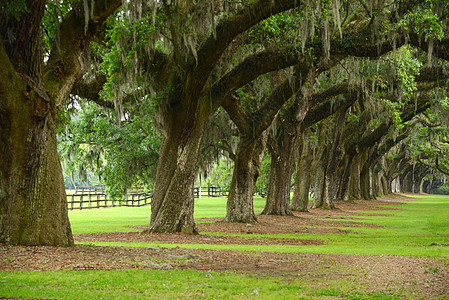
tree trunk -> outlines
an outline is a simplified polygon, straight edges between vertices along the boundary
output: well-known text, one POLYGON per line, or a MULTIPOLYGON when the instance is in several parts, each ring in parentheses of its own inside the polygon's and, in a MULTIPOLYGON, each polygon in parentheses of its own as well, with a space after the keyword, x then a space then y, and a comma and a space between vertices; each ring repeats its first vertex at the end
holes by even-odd
POLYGON ((325 182, 326 164, 327 166, 326 159, 328 156, 327 151, 328 153, 327 139, 326 137, 330 122, 330 118, 328 118, 318 127, 319 131, 318 146, 316 152, 316 156, 313 162, 312 167, 313 172, 315 172, 314 186, 313 191, 314 189, 312 208, 316 208, 323 205, 323 194, 325 187, 325 182))
POLYGON ((20 13, 20 17, 14 16, 3 5, 0 13, 7 23, 0 28, 0 190, 0 242, 29 245, 58 245, 67 246, 74 245, 67 212, 67 202, 62 171, 56 143, 55 121, 59 110, 64 104, 69 95, 74 83, 87 71, 89 46, 92 37, 107 18, 122 2, 118 0, 99 0, 89 3, 96 8, 89 16, 88 30, 85 30, 83 12, 73 10, 67 14, 59 27, 60 31, 58 44, 53 44, 45 66, 42 51, 41 27, 47 0, 26 0, 26 12, 20 13))
POLYGON ((368 166, 364 166, 363 170, 361 174, 361 196, 363 200, 374 200, 376 199, 375 194, 375 180, 373 172, 372 167, 368 166))
POLYGON ((293 155, 293 145, 295 144, 296 130, 291 131, 289 130, 294 129, 292 124, 287 121, 283 121, 281 126, 283 127, 278 135, 273 142, 277 144, 276 151, 271 151, 271 165, 269 185, 266 204, 262 214, 271 215, 293 215, 290 206, 290 195, 293 155))
POLYGON ((341 176, 338 181, 339 182, 338 186, 337 199, 348 201, 349 199, 351 175, 350 168, 351 170, 352 161, 353 157, 348 155, 345 156, 344 168, 341 176))
POLYGON ((351 187, 352 192, 349 197, 351 201, 351 199, 361 199, 361 186, 360 177, 361 173, 360 169, 361 161, 361 153, 356 153, 352 161, 351 168, 351 173, 352 189, 351 187))
POLYGON ((227 202, 227 212, 224 221, 229 222, 253 223, 257 221, 254 210, 253 203, 253 198, 256 181, 260 174, 260 167, 266 147, 268 133, 266 130, 258 140, 242 136, 239 142, 236 154, 234 170, 227 202))
POLYGON ((0 152, 0 242, 27 245, 56 245, 69 246, 73 245, 73 240, 67 212, 67 202, 62 171, 57 150, 54 118, 49 103, 16 76, 8 89, 0 91, 0 125, 1 129, 0 152))
POLYGON ((322 206, 326 209, 335 209, 334 200, 336 198, 337 190, 337 182, 338 172, 337 168, 338 158, 341 153, 340 144, 341 146, 341 135, 345 119, 346 110, 341 110, 336 114, 335 119, 334 137, 332 145, 329 152, 329 156, 325 174, 325 184, 324 189, 322 206))
POLYGON ((308 212, 309 197, 309 193, 311 182, 313 170, 311 166, 312 162, 312 158, 311 143, 309 142, 310 134, 310 129, 306 129, 299 140, 302 142, 301 151, 297 154, 296 168, 295 185, 294 192, 291 205, 291 209, 294 211, 308 212))
MULTIPOLYGON (((323 161, 319 161, 317 165, 316 166, 315 182, 314 191, 314 197, 312 205, 312 208, 315 208, 323 206, 323 205, 325 186, 326 182, 325 181, 325 175, 326 171, 325 168, 325 164, 323 161)), ((323 157, 325 157, 325 155, 323 152, 323 157)))
POLYGON ((197 168, 197 160, 204 129, 207 119, 206 117, 202 118, 197 114, 196 122, 190 123, 189 127, 180 125, 185 123, 181 121, 189 117, 186 111, 180 111, 177 116, 175 113, 171 114, 172 122, 166 124, 166 133, 163 138, 160 156, 157 169, 156 182, 151 208, 151 217, 150 228, 145 232, 155 232, 172 233, 179 232, 187 234, 195 234, 199 232, 194 221, 194 184, 197 168))

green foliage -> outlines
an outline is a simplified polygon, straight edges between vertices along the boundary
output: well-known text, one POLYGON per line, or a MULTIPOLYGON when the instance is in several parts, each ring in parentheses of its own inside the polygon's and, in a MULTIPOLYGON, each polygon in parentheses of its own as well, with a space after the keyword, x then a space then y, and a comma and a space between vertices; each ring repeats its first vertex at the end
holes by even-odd
POLYGON ((348 112, 346 116, 347 120, 348 123, 351 124, 357 124, 359 123, 359 119, 361 119, 357 115, 350 112, 348 112))
POLYGON ((145 96, 140 103, 130 108, 126 114, 127 119, 117 121, 114 114, 106 111, 94 104, 86 104, 76 117, 72 119, 66 133, 61 136, 59 146, 60 153, 67 166, 66 172, 70 173, 74 172, 78 174, 86 176, 88 172, 96 174, 106 184, 108 192, 113 199, 119 199, 129 187, 136 184, 150 186, 154 179, 155 172, 161 140, 154 123, 154 99, 145 96))
MULTIPOLYGON (((407 149, 410 157, 415 161, 426 164, 432 171, 434 179, 445 182, 444 175, 440 173, 449 173, 449 125, 447 121, 449 118, 449 107, 447 97, 441 98, 440 96, 440 100, 436 101, 432 107, 426 110, 426 112, 419 117, 419 121, 413 128, 407 140, 407 149)), ((434 190, 434 193, 443 194, 449 193, 445 184, 434 190)))
POLYGON ((383 24, 386 29, 386 32, 396 32, 401 29, 407 31, 412 30, 416 33, 423 36, 427 39, 441 40, 444 36, 444 30, 442 21, 439 16, 435 12, 435 8, 431 6, 436 2, 432 1, 428 1, 425 5, 427 7, 420 7, 415 10, 410 12, 402 19, 396 23, 390 23, 387 19, 383 24))
POLYGON ((298 25, 298 15, 296 10, 291 12, 286 12, 275 15, 257 24, 249 33, 249 38, 252 44, 258 46, 262 45, 265 47, 274 47, 281 48, 292 44, 293 41, 297 39, 298 25))
POLYGON ((446 181, 446 183, 435 189, 432 191, 436 194, 449 195, 449 185, 446 181))
POLYGON ((31 12, 30 11, 27 7, 26 0, 8 0, 7 4, 6 5, 7 9, 13 17, 17 19, 19 21, 22 16, 22 14, 31 12))
POLYGON ((219 162, 213 165, 210 172, 208 176, 207 183, 208 186, 212 186, 212 185, 220 187, 222 191, 229 191, 231 183, 234 165, 233 161, 224 157, 219 160, 219 162))
POLYGON ((145 16, 141 19, 117 18, 111 28, 107 30, 106 34, 107 44, 107 51, 102 55, 103 59, 101 66, 103 73, 107 76, 108 80, 104 86, 102 96, 107 99, 111 99, 123 97, 123 93, 132 93, 136 87, 145 87, 145 77, 140 76, 142 71, 139 62, 139 56, 144 55, 147 45, 151 44, 151 40, 155 31, 155 27, 152 24, 151 16, 145 16))
POLYGON ((48 55, 52 47, 54 46, 58 47, 59 39, 59 26, 62 21, 72 8, 72 2, 69 0, 49 0, 46 4, 46 10, 45 10, 42 22, 43 33, 42 36, 42 43, 44 51, 48 55))
POLYGON ((260 169, 260 174, 257 180, 255 188, 255 192, 262 195, 267 193, 268 186, 269 182, 270 170, 271 160, 270 155, 265 154, 263 158, 260 169))
POLYGON ((414 29, 417 34, 424 35, 426 38, 431 39, 440 40, 444 37, 444 33, 443 28, 441 21, 431 8, 427 8, 422 10, 416 10, 410 14, 410 18, 412 18, 414 22, 414 29))
POLYGON ((401 85, 401 89, 403 94, 403 102, 406 103, 410 100, 413 94, 417 89, 415 78, 419 73, 420 68, 422 67, 422 63, 416 59, 415 55, 416 51, 409 47, 402 47, 393 57, 396 68, 396 72, 398 80, 401 85))

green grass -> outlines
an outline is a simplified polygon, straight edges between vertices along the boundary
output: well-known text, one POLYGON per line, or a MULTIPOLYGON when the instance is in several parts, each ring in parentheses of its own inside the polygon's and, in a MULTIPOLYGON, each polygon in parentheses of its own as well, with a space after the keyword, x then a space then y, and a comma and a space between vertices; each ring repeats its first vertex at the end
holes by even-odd
MULTIPOLYGON (((150 206, 145 206, 141 207, 116 207, 85 210, 76 210, 68 211, 73 233, 89 233, 112 232, 123 232, 138 231, 138 229, 131 228, 128 226, 143 225, 149 225, 150 221, 150 206)), ((216 218, 214 217, 224 218, 226 214, 226 198, 220 197, 202 197, 195 200, 195 217, 199 223, 202 218, 216 218)), ((262 210, 266 199, 259 197, 255 197, 254 205, 256 210, 262 210)))
POLYGON ((169 270, 165 271, 157 270, 125 270, 121 271, 67 271, 45 272, 0 272, 0 296, 7 297, 61 299, 193 299, 315 299, 329 299, 329 296, 336 296, 346 299, 401 299, 401 294, 374 293, 370 294, 362 292, 364 287, 342 281, 332 282, 339 289, 331 288, 314 289, 304 278, 298 277, 294 278, 262 277, 250 274, 236 274, 232 272, 204 272, 193 270, 169 270))
MULTIPOLYGON (((223 272, 206 272, 185 269, 179 270, 67 271, 45 272, 32 272, 4 271, 0 272, 0 297, 63 299, 172 299, 180 298, 211 299, 279 299, 401 299, 409 297, 407 292, 399 290, 365 293, 366 288, 350 278, 331 281, 325 278, 309 278, 292 274, 287 279, 277 275, 262 277, 245 273, 223 272)), ((434 257, 443 262, 449 263, 449 247, 443 245, 449 244, 449 196, 427 196, 420 196, 403 206, 403 210, 377 211, 379 215, 362 217, 367 220, 350 220, 344 216, 327 220, 346 222, 363 222, 381 225, 381 228, 345 227, 343 222, 340 228, 348 230, 349 234, 282 234, 206 233, 213 235, 268 238, 318 239, 324 241, 325 245, 313 246, 269 245, 233 245, 145 243, 116 243, 96 242, 95 245, 110 246, 145 247, 151 246, 243 251, 251 251, 257 255, 265 251, 287 253, 355 254, 425 256, 434 257), (386 213, 390 216, 381 216, 386 213)), ((130 225, 149 225, 150 207, 135 208, 118 207, 112 208, 76 211, 69 212, 73 233, 133 231, 130 225)), ((210 217, 224 217, 226 208, 226 198, 202 198, 196 200, 196 210, 195 215, 197 222, 202 222, 201 218, 210 217)), ((256 210, 263 209, 264 199, 257 198, 255 202, 256 210)), ((430 274, 440 272, 440 268, 430 267, 425 271, 430 274)), ((356 276, 364 276, 360 271, 354 270, 352 274, 356 276)))
MULTIPOLYGON (((416 196, 416 200, 406 203, 401 210, 375 211, 367 211, 367 213, 380 215, 361 217, 367 220, 355 220, 347 219, 343 216, 338 219, 324 219, 335 221, 347 222, 370 223, 382 226, 381 228, 351 227, 344 227, 344 223, 338 228, 348 230, 349 234, 322 233, 318 234, 280 234, 260 235, 234 234, 206 232, 211 235, 224 235, 246 237, 313 239, 324 241, 324 245, 312 246, 270 245, 227 245, 193 244, 134 243, 96 242, 92 244, 103 246, 119 246, 142 247, 154 246, 165 247, 199 248, 203 249, 297 253, 349 254, 372 255, 393 255, 443 257, 449 257, 449 247, 443 245, 449 244, 449 196, 425 196, 416 196), (380 214, 389 214, 384 217, 380 214)), ((135 208, 120 207, 85 211, 70 211, 70 218, 74 233, 132 231, 138 230, 128 227, 132 225, 148 225, 150 212, 149 207, 135 208)), ((224 217, 226 208, 226 198, 202 198, 196 200, 196 209, 195 216, 199 222, 206 217, 224 217)), ((255 204, 256 211, 262 209, 264 204, 264 199, 256 197, 255 204)))

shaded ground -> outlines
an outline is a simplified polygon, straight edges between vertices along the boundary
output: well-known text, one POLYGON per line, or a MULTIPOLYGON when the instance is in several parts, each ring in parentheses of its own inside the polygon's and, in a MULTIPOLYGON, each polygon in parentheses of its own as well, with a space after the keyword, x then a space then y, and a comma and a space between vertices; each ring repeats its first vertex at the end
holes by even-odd
MULTIPOLYGON (((449 298, 449 274, 448 265, 440 261, 428 258, 414 258, 399 256, 337 255, 248 252, 152 247, 145 248, 107 247, 80 245, 71 248, 49 247, 32 247, 12 246, 0 244, 0 270, 82 270, 101 269, 105 270, 134 268, 139 269, 157 269, 192 268, 200 270, 233 270, 239 272, 252 272, 264 275, 278 275, 286 277, 302 277, 322 287, 323 282, 329 282, 330 288, 333 281, 341 279, 356 283, 364 292, 375 291, 403 292, 410 296, 416 294, 428 299, 438 297, 449 298), (439 272, 428 272, 437 268, 439 272)), ((355 211, 385 210, 385 215, 392 209, 400 209, 405 197, 385 198, 380 201, 357 201, 353 203, 337 202, 338 210, 328 211, 319 209, 313 210, 309 213, 295 213, 296 217, 258 216, 259 224, 234 224, 215 222, 219 219, 200 219, 198 226, 201 232, 243 233, 249 234, 244 237, 221 236, 206 234, 195 236, 163 234, 117 233, 85 234, 75 235, 76 242, 102 241, 133 242, 147 242, 203 244, 299 245, 320 245, 323 241, 288 238, 261 238, 250 234, 272 234, 317 233, 323 232, 347 235, 347 231, 332 227, 347 227, 376 226, 372 224, 352 222, 374 214, 366 213, 349 213, 348 210, 355 211), (394 205, 393 208, 380 208, 379 205, 394 205), (346 221, 334 221, 342 218, 346 221)))

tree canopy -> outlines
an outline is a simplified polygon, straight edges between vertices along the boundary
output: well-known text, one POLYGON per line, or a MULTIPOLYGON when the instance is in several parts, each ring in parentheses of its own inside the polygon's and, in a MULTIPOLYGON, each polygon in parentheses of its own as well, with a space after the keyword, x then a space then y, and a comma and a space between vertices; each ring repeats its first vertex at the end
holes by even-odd
POLYGON ((219 176, 229 188, 227 212, 224 220, 230 222, 257 222, 252 202, 258 179, 262 175, 267 186, 267 214, 291 214, 292 210, 307 210, 309 192, 313 191, 315 207, 334 208, 334 199, 371 199, 400 188, 405 191, 431 191, 444 185, 449 171, 447 115, 449 41, 448 22, 449 4, 441 0, 378 1, 251 0, 237 1, 138 0, 122 2, 118 0, 72 1, 2 1, 0 5, 1 69, 0 98, 1 151, 0 156, 0 212, 2 216, 11 215, 10 221, 0 221, 0 241, 36 244, 72 244, 57 146, 66 174, 73 179, 95 174, 114 198, 120 198, 130 186, 138 184, 153 190, 150 232, 172 232, 195 233, 193 188, 198 175, 203 178, 223 167, 222 159, 232 160, 232 176, 219 176), (42 224, 56 222, 58 230, 47 237, 27 238, 46 227, 35 227, 34 210, 21 214, 36 204, 41 211, 50 206, 58 207, 56 216, 42 218, 42 224), (290 190, 293 185, 295 194, 290 204, 290 190))

